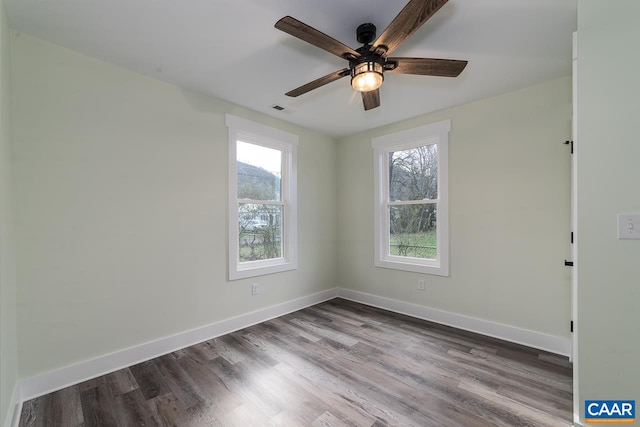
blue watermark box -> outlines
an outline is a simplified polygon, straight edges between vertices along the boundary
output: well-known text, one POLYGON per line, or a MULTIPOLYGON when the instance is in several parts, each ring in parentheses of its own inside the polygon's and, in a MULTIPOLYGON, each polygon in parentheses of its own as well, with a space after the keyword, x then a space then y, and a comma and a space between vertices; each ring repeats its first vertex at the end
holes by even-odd
POLYGON ((585 422, 590 423, 606 423, 610 424, 617 423, 635 423, 635 400, 585 400, 584 414, 585 422))

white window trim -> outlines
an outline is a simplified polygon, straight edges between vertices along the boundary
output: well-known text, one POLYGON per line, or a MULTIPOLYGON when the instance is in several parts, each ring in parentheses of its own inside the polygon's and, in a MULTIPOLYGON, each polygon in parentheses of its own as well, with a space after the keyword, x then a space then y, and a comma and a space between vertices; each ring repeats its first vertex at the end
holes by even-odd
POLYGON ((228 235, 229 249, 228 253, 229 259, 229 280, 233 280, 252 277, 297 269, 298 264, 297 251, 297 148, 299 144, 297 135, 260 124, 227 113, 225 123, 228 128, 229 164, 229 224, 228 235), (282 176, 282 202, 273 203, 283 205, 283 258, 239 263, 238 222, 237 173, 236 143, 239 140, 283 151, 282 176))
POLYGON ((402 270, 420 273, 444 276, 449 276, 449 223, 448 200, 448 136, 450 129, 450 119, 439 122, 378 137, 372 139, 372 146, 374 150, 374 180, 375 184, 374 213, 374 265, 378 267, 402 270), (386 206, 388 187, 388 153, 433 143, 438 144, 438 188, 437 211, 437 227, 438 259, 430 260, 408 257, 388 255, 389 221, 386 206))

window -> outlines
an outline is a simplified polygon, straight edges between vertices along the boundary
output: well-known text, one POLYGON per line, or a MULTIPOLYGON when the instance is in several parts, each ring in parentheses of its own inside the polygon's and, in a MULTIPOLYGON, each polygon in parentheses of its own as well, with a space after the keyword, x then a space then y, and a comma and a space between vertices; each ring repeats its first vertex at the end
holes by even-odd
POLYGON ((227 114, 226 121, 229 137, 229 277, 231 280, 297 269, 297 252, 296 161, 298 136, 252 122, 242 118, 227 114))
POLYGON ((375 138, 371 141, 374 149, 375 205, 374 217, 375 225, 375 266, 437 275, 448 276, 448 194, 447 172, 449 120, 375 138))

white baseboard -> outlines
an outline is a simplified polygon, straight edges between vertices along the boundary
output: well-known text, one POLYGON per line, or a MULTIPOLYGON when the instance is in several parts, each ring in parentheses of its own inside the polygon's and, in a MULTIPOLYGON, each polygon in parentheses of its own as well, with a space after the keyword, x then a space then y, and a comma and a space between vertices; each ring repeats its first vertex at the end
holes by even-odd
POLYGON ((185 332, 115 352, 39 375, 25 379, 21 382, 20 403, 64 388, 168 353, 266 321, 334 298, 338 295, 337 287, 328 290, 238 316, 185 332))
POLYGON ((338 297, 422 319, 493 337, 566 356, 570 353, 570 340, 458 314, 448 312, 388 298, 341 288, 331 289, 228 319, 182 333, 142 344, 22 380, 16 387, 12 405, 15 409, 11 419, 11 424, 5 423, 6 426, 16 427, 19 419, 22 403, 26 401, 105 374, 223 335, 338 297))
POLYGON ((21 393, 21 385, 19 382, 15 385, 14 389, 9 406, 9 409, 5 420, 3 425, 7 427, 18 427, 20 415, 22 408, 22 400, 20 399, 21 393))
POLYGON ((338 288, 338 296, 345 299, 422 319, 476 333, 492 337, 565 356, 569 356, 571 349, 571 340, 569 339, 528 330, 480 319, 427 307, 402 301, 346 289, 338 288))

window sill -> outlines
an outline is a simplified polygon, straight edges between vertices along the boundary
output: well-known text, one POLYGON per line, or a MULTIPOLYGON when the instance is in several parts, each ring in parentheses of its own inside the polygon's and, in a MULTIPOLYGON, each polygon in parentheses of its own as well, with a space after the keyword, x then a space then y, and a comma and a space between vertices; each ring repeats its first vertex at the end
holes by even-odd
POLYGON ((418 273, 442 276, 449 276, 448 266, 444 266, 436 263, 430 264, 417 264, 408 262, 384 260, 376 260, 373 264, 377 267, 414 272, 418 273))
POLYGON ((277 264, 265 265, 259 262, 257 263, 246 263, 250 265, 241 266, 236 270, 229 270, 229 280, 235 280, 259 276, 283 272, 297 269, 297 263, 290 261, 284 261, 277 264))

